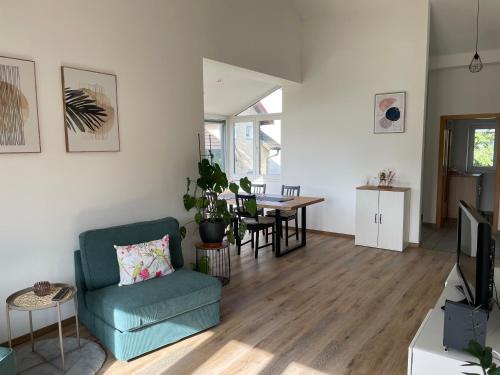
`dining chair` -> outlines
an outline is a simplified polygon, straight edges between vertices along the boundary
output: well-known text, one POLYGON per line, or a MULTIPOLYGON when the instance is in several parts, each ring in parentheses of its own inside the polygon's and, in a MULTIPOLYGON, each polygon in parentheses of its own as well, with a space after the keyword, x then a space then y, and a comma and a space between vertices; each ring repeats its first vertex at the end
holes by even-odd
MULTIPOLYGON (((266 184, 256 184, 252 183, 251 188, 251 192, 252 194, 261 195, 265 195, 266 193, 266 184)), ((258 215, 264 216, 264 212, 265 212, 263 208, 258 209, 258 215)))
POLYGON ((238 256, 241 252, 241 246, 250 243, 255 252, 255 258, 258 258, 258 250, 268 246, 272 246, 272 251, 275 252, 275 246, 276 234, 275 221, 272 217, 262 216, 257 213, 253 214, 253 215, 246 210, 245 205, 249 200, 255 200, 256 196, 255 195, 235 194, 236 205, 236 209, 235 213, 238 218, 239 223, 244 223, 251 235, 251 239, 243 243, 241 242, 241 238, 237 237, 237 246, 238 256), (271 231, 272 239, 270 244, 266 235, 265 237, 266 241, 265 245, 260 246, 259 241, 259 232, 263 230, 267 230, 271 227, 272 233, 271 231))
POLYGON ((264 195, 266 192, 266 184, 256 184, 252 183, 251 188, 251 193, 254 194, 260 194, 264 195))
MULTIPOLYGON (((280 211, 281 221, 285 223, 285 238, 286 246, 288 246, 288 239, 295 235, 297 241, 299 239, 298 222, 298 210, 293 210, 289 211, 280 211), (295 232, 289 235, 289 221, 293 221, 291 220, 295 221, 295 232)), ((282 185, 281 191, 281 195, 286 196, 300 196, 300 185, 295 186, 289 185, 282 185)), ((273 210, 267 211, 267 216, 271 217, 275 217, 277 211, 273 210)), ((283 233, 283 231, 280 232, 283 233)))

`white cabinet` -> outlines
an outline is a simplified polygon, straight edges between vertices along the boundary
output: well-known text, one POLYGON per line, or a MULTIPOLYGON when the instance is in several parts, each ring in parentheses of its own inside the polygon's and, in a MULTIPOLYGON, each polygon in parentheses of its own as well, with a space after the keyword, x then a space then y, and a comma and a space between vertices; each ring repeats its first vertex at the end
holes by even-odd
MULTIPOLYGON (((429 375, 433 374, 442 375, 453 375, 462 374, 464 370, 476 373, 482 372, 476 367, 463 367, 462 365, 468 361, 474 361, 473 357, 465 352, 452 349, 445 350, 443 346, 444 312, 441 308, 445 303, 446 300, 457 301, 463 299, 463 295, 458 291, 457 286, 461 285, 457 271, 456 265, 450 273, 446 281, 444 290, 433 308, 427 315, 413 339, 409 347, 408 358, 408 375, 429 375)), ((486 345, 493 348, 497 353, 500 349, 500 312, 497 308, 493 308, 489 315, 487 324, 486 345)), ((500 286, 500 268, 495 268, 494 272, 495 284, 500 286)), ((499 365, 499 361, 495 358, 495 362, 499 365)))
POLYGON ((387 188, 372 186, 362 186, 357 188, 356 193, 356 225, 355 244, 363 246, 374 247, 398 251, 403 251, 406 247, 408 243, 409 231, 409 209, 410 189, 397 187, 387 188))

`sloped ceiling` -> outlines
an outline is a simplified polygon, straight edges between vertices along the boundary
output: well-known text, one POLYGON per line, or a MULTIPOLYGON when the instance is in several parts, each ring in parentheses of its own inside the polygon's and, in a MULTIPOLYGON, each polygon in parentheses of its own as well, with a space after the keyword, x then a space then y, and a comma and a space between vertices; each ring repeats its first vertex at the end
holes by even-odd
POLYGON ((264 76, 262 74, 210 60, 205 59, 203 63, 204 103, 204 110, 206 114, 213 114, 229 116, 240 112, 256 102, 268 93, 279 87, 278 81, 264 76))
MULTIPOLYGON (((452 54, 473 51, 475 44, 475 22, 477 1, 473 0, 430 0, 431 8, 430 54, 434 56, 452 54)), ((500 49, 500 0, 480 0, 480 19, 479 50, 493 50, 500 49)), ((306 21, 312 18, 327 15, 333 12, 341 12, 344 7, 348 6, 350 10, 358 8, 362 9, 366 4, 366 0, 352 0, 348 2, 337 0, 291 0, 302 19, 306 21)), ((404 2, 393 0, 390 6, 404 6, 404 2)), ((389 4, 388 0, 384 2, 380 3, 389 4)))

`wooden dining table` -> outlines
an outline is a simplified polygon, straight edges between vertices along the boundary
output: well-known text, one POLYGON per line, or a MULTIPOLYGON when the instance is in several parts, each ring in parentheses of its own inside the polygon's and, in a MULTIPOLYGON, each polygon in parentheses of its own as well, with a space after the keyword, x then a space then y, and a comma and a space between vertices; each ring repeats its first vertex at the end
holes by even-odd
MULTIPOLYGON (((307 242, 307 224, 306 207, 324 201, 324 198, 318 197, 296 196, 286 196, 274 194, 268 194, 262 195, 256 194, 256 198, 257 208, 266 208, 275 210, 275 226, 276 234, 275 253, 276 257, 279 257, 306 246, 307 242), (284 249, 281 248, 282 222, 281 211, 290 211, 297 210, 301 209, 301 226, 300 224, 301 235, 300 242, 294 246, 288 247, 284 249)), ((220 196, 232 207, 236 205, 236 202, 234 194, 227 193, 220 196)))

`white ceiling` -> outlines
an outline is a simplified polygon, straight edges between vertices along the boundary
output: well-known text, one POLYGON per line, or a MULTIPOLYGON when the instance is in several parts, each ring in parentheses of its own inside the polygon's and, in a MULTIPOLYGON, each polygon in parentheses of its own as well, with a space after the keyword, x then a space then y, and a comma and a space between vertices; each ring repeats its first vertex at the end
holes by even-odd
MULTIPOLYGON (((473 0, 431 0, 431 55, 442 55, 473 51, 475 47, 475 27, 477 2, 473 0)), ((500 0, 480 0, 479 45, 479 50, 493 50, 500 49, 500 0)))
MULTIPOLYGON (((473 51, 475 46, 475 22, 477 1, 473 0, 430 0, 431 6, 431 21, 430 54, 434 56, 468 52, 473 51)), ((500 0, 480 0, 480 19, 479 50, 493 50, 500 49, 500 0)), ((352 0, 348 2, 337 0, 291 0, 303 20, 336 12, 340 12, 347 7, 352 10, 366 6, 366 0, 352 0)))
POLYGON ((279 80, 262 74, 241 68, 207 59, 203 59, 203 66, 204 98, 204 110, 206 114, 213 114, 229 116, 240 112, 256 102, 268 93, 279 87, 279 80))

